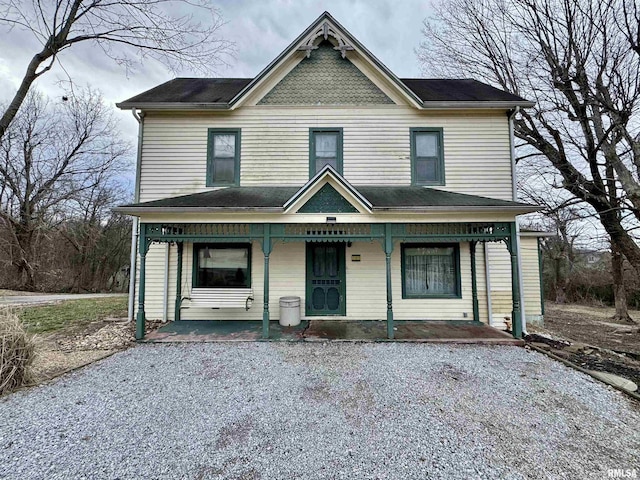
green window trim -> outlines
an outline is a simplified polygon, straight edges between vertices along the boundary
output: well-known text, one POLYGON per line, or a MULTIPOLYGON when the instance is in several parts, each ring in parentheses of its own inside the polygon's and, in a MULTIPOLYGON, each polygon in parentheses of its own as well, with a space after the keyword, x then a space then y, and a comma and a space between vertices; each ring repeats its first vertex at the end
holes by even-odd
POLYGON ((252 280, 252 243, 194 243, 192 250, 193 257, 192 266, 192 288, 251 288, 252 280), (246 287, 230 286, 202 287, 198 284, 198 268, 199 264, 198 255, 199 250, 206 247, 213 249, 233 249, 246 248, 248 252, 247 269, 247 276, 248 282, 246 287))
POLYGON ((401 272, 402 294, 402 299, 462 299, 461 277, 460 254, 460 243, 401 243, 401 272), (419 295, 407 293, 405 270, 405 248, 433 248, 435 247, 446 248, 453 248, 454 264, 456 279, 456 292, 453 294, 429 294, 419 295))
POLYGON ((440 186, 445 185, 444 143, 443 138, 443 127, 414 127, 410 129, 410 146, 411 168, 411 183, 415 186, 431 186, 429 185, 440 186), (436 178, 433 180, 420 180, 418 177, 417 167, 416 134, 420 133, 436 133, 438 140, 438 156, 436 164, 436 178))
POLYGON ((240 161, 241 139, 241 129, 237 128, 208 128, 207 147, 207 160, 206 183, 206 187, 227 186, 240 186, 240 161), (214 179, 215 172, 214 165, 214 136, 218 134, 231 134, 235 136, 234 174, 234 178, 233 182, 216 182, 214 179))
POLYGON ((309 179, 315 176, 317 172, 316 166, 315 145, 315 135, 318 133, 337 133, 337 151, 336 164, 338 173, 343 174, 343 128, 339 127, 320 127, 316 128, 309 128, 309 179))

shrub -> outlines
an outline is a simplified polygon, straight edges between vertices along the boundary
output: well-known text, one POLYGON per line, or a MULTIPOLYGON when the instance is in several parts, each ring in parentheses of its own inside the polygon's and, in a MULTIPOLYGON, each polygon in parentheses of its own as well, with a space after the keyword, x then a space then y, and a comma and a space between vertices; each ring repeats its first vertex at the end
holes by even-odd
POLYGON ((31 365, 34 358, 34 347, 33 338, 26 332, 25 328, 16 313, 7 307, 0 309, 0 395, 10 392, 21 386, 29 383, 32 379, 31 365))

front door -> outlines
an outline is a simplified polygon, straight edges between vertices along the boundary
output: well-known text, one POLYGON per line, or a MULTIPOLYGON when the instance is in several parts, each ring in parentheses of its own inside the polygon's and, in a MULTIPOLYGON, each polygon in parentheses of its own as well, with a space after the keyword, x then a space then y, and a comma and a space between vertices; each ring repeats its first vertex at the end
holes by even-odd
POLYGON ((306 252, 307 257, 306 276, 306 315, 346 315, 345 290, 345 243, 307 243, 306 252))

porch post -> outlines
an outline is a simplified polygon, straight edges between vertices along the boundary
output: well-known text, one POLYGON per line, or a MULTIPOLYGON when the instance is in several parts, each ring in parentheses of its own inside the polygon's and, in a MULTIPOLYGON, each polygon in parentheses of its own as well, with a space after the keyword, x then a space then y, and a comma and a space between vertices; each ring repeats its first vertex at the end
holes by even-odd
POLYGON ((262 336, 265 340, 269 338, 269 323, 270 319, 269 308, 269 258, 272 248, 272 242, 270 234, 270 224, 264 224, 263 237, 263 243, 262 247, 264 255, 264 289, 263 298, 264 296, 263 311, 262 336))
POLYGON ((516 239, 517 231, 515 222, 510 222, 509 250, 511 257, 512 294, 512 303, 513 307, 512 314, 512 333, 515 338, 521 338, 523 333, 522 330, 522 322, 521 303, 519 277, 520 279, 518 257, 519 255, 517 237, 516 239))
POLYGON ((176 293, 175 306, 174 321, 180 321, 181 317, 180 312, 181 303, 182 295, 181 297, 182 283, 182 275, 183 253, 183 242, 177 242, 177 266, 176 293))
POLYGON ((539 279, 540 292, 541 304, 541 316, 545 314, 544 307, 545 309, 545 299, 544 282, 543 269, 544 263, 543 265, 542 246, 541 244, 543 239, 539 238, 537 240, 538 257, 539 279))
POLYGON ((385 245, 386 267, 387 312, 387 335, 388 339, 394 339, 394 323, 392 301, 391 264, 391 255, 393 251, 392 227, 390 223, 385 223, 385 245))
POLYGON ((477 241, 471 241, 470 244, 471 277, 472 283, 472 292, 473 314, 473 318, 474 322, 479 322, 479 305, 478 300, 477 277, 476 254, 476 249, 477 241))
POLYGON ((146 235, 146 224, 140 223, 139 246, 140 261, 139 278, 138 301, 138 309, 136 319, 136 340, 140 340, 144 338, 145 332, 145 326, 146 320, 144 307, 145 295, 146 254, 148 249, 146 235))

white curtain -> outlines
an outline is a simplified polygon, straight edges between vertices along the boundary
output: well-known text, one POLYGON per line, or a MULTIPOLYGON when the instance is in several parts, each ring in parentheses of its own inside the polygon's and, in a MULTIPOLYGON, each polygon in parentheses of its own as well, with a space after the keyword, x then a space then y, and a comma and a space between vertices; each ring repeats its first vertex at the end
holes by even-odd
POLYGON ((434 247, 432 248, 405 248, 405 290, 408 295, 454 295, 456 291, 456 278, 454 262, 454 247, 434 247))

